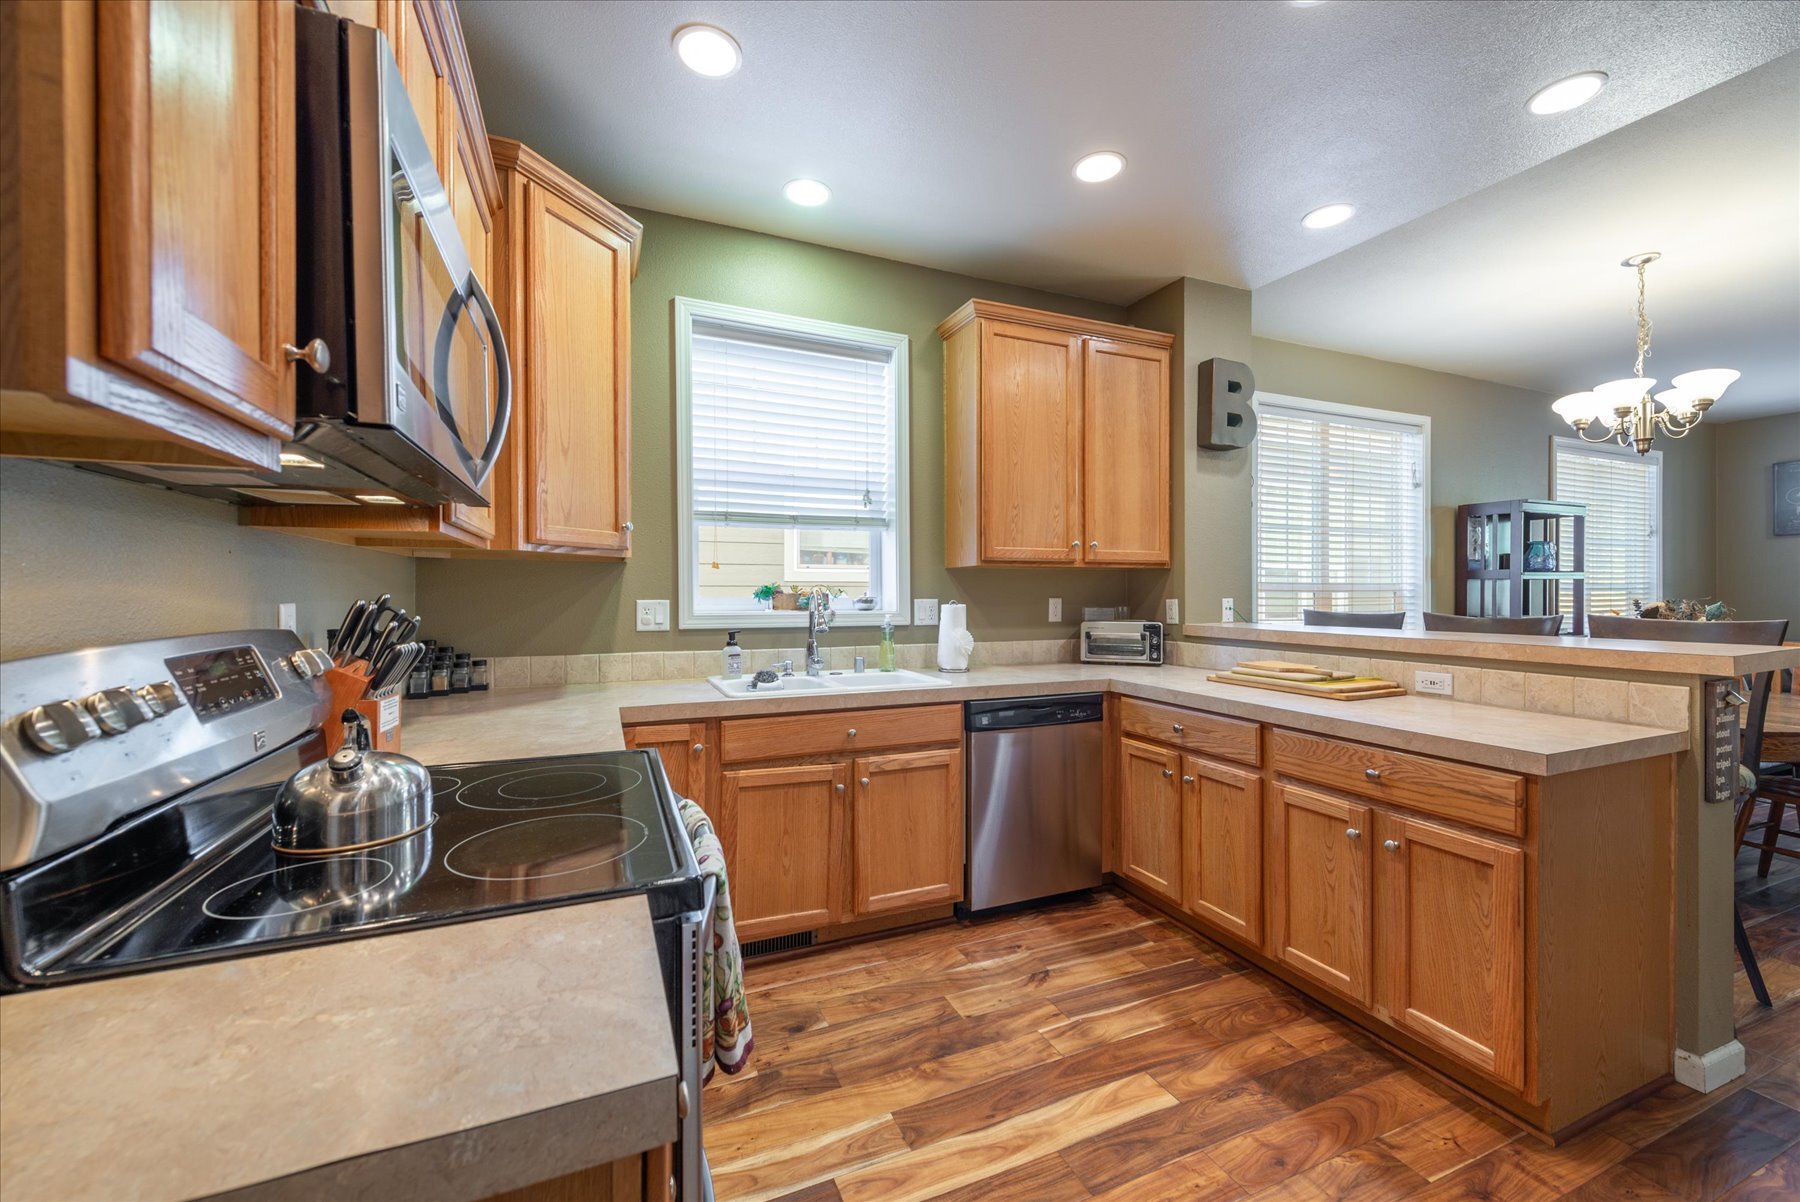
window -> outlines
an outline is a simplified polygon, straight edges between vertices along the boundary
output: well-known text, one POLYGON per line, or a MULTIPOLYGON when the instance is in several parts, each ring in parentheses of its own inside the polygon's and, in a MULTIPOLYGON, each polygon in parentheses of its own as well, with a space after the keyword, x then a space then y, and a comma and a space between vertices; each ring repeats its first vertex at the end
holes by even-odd
POLYGON ((1639 456, 1633 448, 1611 444, 1590 444, 1565 437, 1552 438, 1552 493, 1555 500, 1586 504, 1585 597, 1587 612, 1632 614, 1632 600, 1650 601, 1662 597, 1661 497, 1662 451, 1639 456))
POLYGON ((685 629, 798 625, 804 616, 758 595, 772 586, 791 594, 822 586, 833 592, 836 621, 848 625, 877 624, 886 616, 903 625, 908 610, 906 429, 908 338, 900 335, 680 298, 676 302, 678 482, 680 510, 680 623, 685 629), (854 610, 852 600, 873 596, 874 610, 854 610))
POLYGON ((1427 535, 1429 418, 1265 394, 1255 400, 1258 423, 1253 462, 1254 614, 1256 621, 1299 621, 1306 607, 1344 612, 1422 610, 1427 602, 1427 535))

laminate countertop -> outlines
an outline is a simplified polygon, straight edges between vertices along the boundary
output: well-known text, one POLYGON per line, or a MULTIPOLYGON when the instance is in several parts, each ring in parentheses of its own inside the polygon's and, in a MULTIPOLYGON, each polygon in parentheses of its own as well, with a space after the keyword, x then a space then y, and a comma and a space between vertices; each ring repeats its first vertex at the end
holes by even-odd
POLYGON ((0 1192, 7 1202, 157 1202, 219 1197, 255 1202, 429 1198, 443 1202, 478 1199, 673 1141, 677 1068, 647 903, 632 896, 5 996, 0 1001, 0 1192))
POLYGON ((1088 664, 1042 664, 1029 666, 978 667, 931 687, 861 693, 780 695, 728 700, 704 680, 643 681, 503 690, 406 703, 403 751, 429 764, 622 748, 624 725, 783 713, 815 712, 992 698, 1104 691, 1533 775, 1552 775, 1687 750, 1688 732, 1414 696, 1350 702, 1310 697, 1208 681, 1208 670, 1176 667, 1128 667, 1088 664))

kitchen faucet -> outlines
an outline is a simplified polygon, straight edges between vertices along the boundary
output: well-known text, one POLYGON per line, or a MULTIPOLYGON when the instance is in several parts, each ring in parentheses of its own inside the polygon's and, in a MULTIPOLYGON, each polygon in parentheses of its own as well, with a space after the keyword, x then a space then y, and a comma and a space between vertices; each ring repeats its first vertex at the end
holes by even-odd
POLYGON ((821 675, 824 664, 818 648, 817 638, 819 634, 830 632, 831 611, 829 591, 823 587, 815 586, 811 591, 808 609, 808 633, 805 659, 806 673, 809 677, 817 677, 821 675))

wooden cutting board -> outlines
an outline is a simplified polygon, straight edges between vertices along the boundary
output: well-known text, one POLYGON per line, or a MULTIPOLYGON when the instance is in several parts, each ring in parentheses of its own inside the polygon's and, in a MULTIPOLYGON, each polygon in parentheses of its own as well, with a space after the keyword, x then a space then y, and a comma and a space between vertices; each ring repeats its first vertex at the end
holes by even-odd
POLYGON ((1363 678, 1326 684, 1309 684, 1230 674, 1214 674, 1207 677, 1211 681, 1330 699, 1349 701, 1388 697, 1407 696, 1406 690, 1393 683, 1373 678, 1363 678))

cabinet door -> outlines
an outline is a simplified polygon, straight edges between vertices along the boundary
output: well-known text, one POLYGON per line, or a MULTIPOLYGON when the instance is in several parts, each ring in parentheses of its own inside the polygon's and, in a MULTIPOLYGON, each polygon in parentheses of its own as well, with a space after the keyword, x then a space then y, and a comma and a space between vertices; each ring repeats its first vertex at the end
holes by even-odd
POLYGON ((1095 564, 1166 565, 1170 559, 1169 352, 1095 337, 1085 340, 1082 452, 1083 560, 1095 564))
POLYGON ((1389 1021, 1442 1050, 1520 1089, 1524 1081, 1524 857, 1521 848, 1439 825, 1383 813, 1376 885, 1381 914, 1380 1001, 1389 1021))
POLYGON ((527 185, 528 222, 524 301, 528 327, 515 354, 526 356, 524 487, 527 543, 625 553, 629 543, 629 325, 630 245, 616 231, 540 186, 527 185))
POLYGON ((1275 787, 1275 803, 1272 808, 1270 847, 1274 879, 1271 894, 1274 956, 1293 969, 1366 1006, 1370 1003, 1371 975, 1370 808, 1311 790, 1282 785, 1275 787))
POLYGON ((1120 744, 1119 866, 1121 874, 1179 904, 1182 890, 1182 791, 1176 778, 1181 760, 1176 752, 1125 737, 1120 744))
POLYGON ((856 777, 851 826, 854 851, 854 904, 857 915, 912 909, 960 900, 964 894, 964 792, 963 759, 960 748, 857 758, 853 765, 856 777))
POLYGON ((291 437, 294 412, 293 378, 282 345, 308 337, 294 331, 294 102, 292 5, 244 0, 118 0, 98 5, 99 247, 101 350, 106 357, 260 431, 291 437))
POLYGON ((1074 334, 985 319, 981 324, 979 466, 981 559, 991 562, 1077 563, 1079 559, 1079 453, 1081 433, 1080 337, 1074 334))
POLYGON ((1184 904, 1189 911, 1253 945, 1261 939, 1262 849, 1262 781, 1256 774, 1188 756, 1183 765, 1184 833, 1184 904))
MULTIPOLYGON (((719 824, 718 810, 711 797, 712 790, 708 770, 708 750, 705 725, 700 723, 677 723, 630 727, 625 732, 626 745, 632 749, 657 750, 672 789, 679 795, 695 801, 719 824)), ((721 824, 717 829, 723 841, 727 835, 721 824)))
POLYGON ((723 774, 720 801, 721 824, 733 832, 734 860, 728 859, 737 929, 740 939, 748 941, 833 925, 842 920, 846 844, 845 813, 849 765, 839 763, 793 767, 734 770, 723 774))
POLYGON ((392 0, 386 28, 402 79, 442 180, 448 183, 450 141, 446 136, 448 110, 446 77, 447 71, 447 48, 438 43, 440 25, 425 16, 422 0, 392 0))

